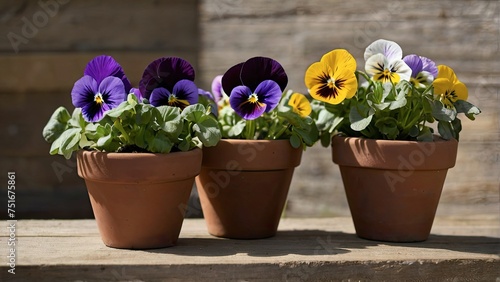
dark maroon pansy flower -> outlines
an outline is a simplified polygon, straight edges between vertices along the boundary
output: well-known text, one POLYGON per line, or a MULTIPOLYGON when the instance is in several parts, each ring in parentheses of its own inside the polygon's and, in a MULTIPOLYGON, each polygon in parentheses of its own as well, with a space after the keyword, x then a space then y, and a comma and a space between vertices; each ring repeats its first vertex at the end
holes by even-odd
POLYGON ((152 62, 146 67, 139 85, 140 92, 142 93, 143 97, 149 99, 153 91, 158 88, 163 88, 172 93, 173 89, 177 82, 184 80, 194 81, 195 76, 195 72, 191 64, 182 58, 174 57, 163 57, 152 62))
POLYGON ((229 102, 234 111, 247 120, 251 120, 255 119, 264 113, 273 110, 279 103, 282 94, 288 82, 287 75, 282 66, 276 61, 270 58, 262 57, 253 57, 243 63, 240 63, 230 68, 223 76, 221 82, 223 91, 229 95, 229 102))

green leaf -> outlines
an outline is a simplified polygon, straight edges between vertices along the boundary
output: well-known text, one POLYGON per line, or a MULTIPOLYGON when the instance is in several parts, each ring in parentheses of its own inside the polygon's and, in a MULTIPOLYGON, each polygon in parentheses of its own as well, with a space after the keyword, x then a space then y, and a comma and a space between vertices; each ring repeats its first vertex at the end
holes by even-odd
POLYGON ((379 130, 382 134, 386 135, 388 139, 392 139, 393 140, 397 138, 399 134, 398 123, 398 122, 395 118, 389 117, 384 117, 386 118, 381 118, 376 121, 375 125, 379 130))
POLYGON ((196 123, 200 122, 201 119, 206 116, 206 111, 205 107, 201 104, 193 104, 195 105, 190 105, 185 108, 184 109, 181 114, 182 117, 189 121, 196 123))
POLYGON ((193 130, 195 134, 203 144, 203 145, 207 147, 214 146, 218 143, 222 136, 220 131, 218 127, 218 124, 216 120, 211 118, 208 118, 201 122, 193 125, 193 130))
POLYGON ((175 120, 179 118, 180 118, 181 112, 181 110, 177 107, 165 106, 161 106, 156 108, 158 111, 161 117, 162 122, 166 122, 175 120))
POLYGON ((356 131, 361 131, 365 129, 370 123, 373 117, 373 110, 372 110, 368 107, 363 105, 359 105, 356 107, 352 108, 349 114, 349 119, 351 123, 351 129, 355 130, 356 131))
POLYGON ((437 100, 434 100, 431 104, 432 110, 432 114, 434 118, 441 121, 445 121, 450 122, 455 119, 456 115, 456 111, 455 110, 444 107, 443 103, 437 100))
POLYGON ((438 131, 442 138, 448 140, 455 137, 455 133, 450 122, 440 120, 438 123, 438 131))
POLYGON ((102 149, 109 145, 111 142, 113 138, 111 133, 109 134, 99 138, 97 142, 97 147, 101 149, 102 149))
POLYGON ((80 140, 81 134, 81 129, 77 128, 72 128, 63 132, 52 144, 50 150, 51 155, 57 154, 64 155, 68 160, 71 156, 72 152, 78 150, 78 144, 80 140))
POLYGON ((457 101, 453 103, 456 109, 457 113, 463 113, 471 120, 475 120, 475 115, 481 114, 481 110, 479 108, 468 102, 463 100, 457 100, 457 101))
POLYGON ((234 137, 238 136, 242 133, 245 128, 246 124, 246 122, 245 120, 241 120, 239 121, 228 129, 227 131, 228 133, 228 137, 234 137))
POLYGON ((292 134, 290 138, 290 143, 293 148, 298 148, 300 147, 302 142, 301 141, 297 134, 292 134))
POLYGON ((73 127, 78 128, 78 127, 83 129, 86 127, 87 123, 84 119, 81 110, 81 108, 75 108, 72 114, 71 119, 67 122, 73 127))
POLYGON ((135 105, 129 104, 128 101, 124 101, 117 107, 106 112, 106 116, 113 118, 117 118, 122 116, 122 114, 131 110, 135 108, 135 105))
POLYGON ((67 123, 71 117, 67 109, 63 107, 58 107, 52 115, 43 130, 42 134, 45 140, 50 143, 54 142, 64 131, 67 127, 67 123))
POLYGON ((137 125, 147 125, 152 120, 154 113, 157 110, 150 105, 140 104, 136 107, 136 121, 135 121, 137 125))
POLYGON ((417 125, 413 125, 415 126, 412 126, 409 132, 409 136, 413 137, 417 137, 419 135, 420 131, 417 125))
POLYGON ((134 107, 138 104, 138 100, 136 95, 131 93, 129 95, 128 93, 127 99, 127 103, 132 106, 134 107))
POLYGON ((454 138, 457 140, 459 140, 459 133, 460 133, 462 129, 462 125, 460 119, 458 119, 458 118, 451 122, 454 132, 454 138))
POLYGON ((322 146, 324 147, 328 147, 330 144, 332 138, 331 134, 327 133, 322 133, 320 136, 320 141, 322 146))
POLYGON ((390 103, 389 110, 393 110, 398 109, 404 107, 407 103, 406 95, 410 90, 407 84, 405 83, 400 83, 399 85, 398 83, 396 90, 397 94, 394 101, 390 103))
POLYGON ((431 142, 433 141, 433 135, 429 127, 425 126, 420 132, 420 135, 416 137, 418 141, 431 142))
POLYGON ((170 139, 161 132, 158 132, 154 138, 153 137, 153 142, 150 144, 149 149, 151 152, 158 153, 169 153, 173 147, 173 143, 169 140, 170 139))

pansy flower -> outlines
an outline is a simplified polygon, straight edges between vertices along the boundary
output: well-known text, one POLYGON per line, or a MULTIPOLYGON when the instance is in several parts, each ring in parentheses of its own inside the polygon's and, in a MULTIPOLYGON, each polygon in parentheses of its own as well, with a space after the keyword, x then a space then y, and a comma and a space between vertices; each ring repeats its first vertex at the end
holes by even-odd
POLYGON ((122 68, 117 61, 110 56, 100 55, 91 60, 87 65, 84 71, 84 75, 90 76, 95 79, 98 85, 106 78, 110 76, 115 77, 121 79, 126 93, 129 93, 131 86, 130 82, 126 76, 122 68))
POLYGON ((293 93, 290 97, 288 104, 291 107, 293 111, 303 117, 309 116, 312 110, 311 104, 310 103, 308 99, 303 94, 299 93, 293 93))
POLYGON ((229 102, 234 111, 243 118, 249 120, 255 119, 264 113, 273 110, 278 104, 281 98, 282 93, 288 82, 288 78, 282 66, 276 61, 270 58, 262 57, 254 57, 243 63, 238 64, 230 68, 223 76, 221 80, 222 88, 225 93, 229 93, 229 102))
POLYGON ((216 103, 218 103, 223 97, 222 80, 223 75, 217 75, 213 80, 211 86, 211 90, 214 97, 216 103))
POLYGON ((195 73, 193 67, 186 60, 175 57, 169 57, 167 58, 159 58, 148 65, 144 72, 139 85, 140 92, 144 98, 149 99, 150 103, 155 106, 168 105, 183 108, 191 104, 197 103, 198 99, 198 88, 194 83, 195 73))
POLYGON ((333 104, 340 104, 345 98, 349 99, 353 97, 357 90, 358 83, 355 74, 356 66, 356 62, 353 56, 347 51, 343 49, 336 49, 326 54, 321 58, 320 62, 316 62, 309 66, 305 74, 305 83, 312 97, 318 100, 333 104))
POLYGON ((468 96, 468 90, 464 83, 460 82, 456 76, 454 72, 450 67, 444 65, 440 65, 437 67, 438 71, 437 78, 433 81, 434 93, 435 97, 441 101, 447 108, 454 108, 453 103, 459 100, 467 100, 468 96))
POLYGON ((437 77, 438 71, 437 67, 433 61, 425 57, 416 55, 414 54, 404 56, 403 60, 410 68, 412 71, 410 81, 413 85, 419 88, 424 88, 432 83, 433 80, 437 77))
POLYGON ((71 93, 72 101, 73 105, 78 108, 81 108, 84 119, 88 122, 97 122, 103 118, 105 112, 116 107, 126 99, 126 93, 124 87, 123 81, 119 78, 112 76, 105 77, 99 84, 95 78, 88 75, 85 75, 75 83, 71 93))
POLYGON ((161 87, 155 88, 152 92, 149 100, 152 106, 159 106, 166 105, 176 107, 183 109, 188 106, 194 104, 198 103, 198 89, 196 85, 190 80, 185 79, 178 81, 173 87, 171 92, 167 88, 161 87))
POLYGON ((138 101, 142 101, 143 97, 143 96, 139 89, 137 88, 131 88, 129 94, 133 94, 137 97, 138 101))
POLYGON ((198 95, 204 99, 205 99, 206 103, 210 105, 212 114, 217 117, 218 115, 218 108, 216 100, 214 95, 208 91, 200 88, 198 90, 198 95))
POLYGON ((402 60, 402 49, 396 42, 380 39, 371 44, 367 47, 364 54, 365 64, 365 71, 370 75, 374 81, 380 81, 384 83, 389 82, 394 84, 402 80, 409 81, 412 73, 412 71, 408 65, 402 60))

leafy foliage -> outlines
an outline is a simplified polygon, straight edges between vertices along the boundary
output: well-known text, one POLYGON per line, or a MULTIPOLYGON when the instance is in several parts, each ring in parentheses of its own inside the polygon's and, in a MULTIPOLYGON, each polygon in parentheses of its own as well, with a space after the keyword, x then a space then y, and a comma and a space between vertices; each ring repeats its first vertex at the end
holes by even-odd
POLYGON ((146 102, 140 103, 134 94, 129 94, 126 101, 122 102, 119 106, 107 112, 99 122, 91 123, 85 121, 79 108, 75 109, 72 115, 63 107, 58 108, 51 117, 43 131, 43 136, 47 142, 51 142, 50 154, 60 154, 69 159, 73 152, 82 149, 98 150, 108 152, 139 152, 168 153, 172 151, 187 151, 196 147, 207 146, 214 146, 220 140, 221 136, 217 121, 203 105, 197 104, 187 106, 182 112, 178 107, 163 106, 155 107, 146 102))
POLYGON ((321 143, 325 146, 330 145, 331 136, 336 132, 341 132, 347 135, 375 139, 407 140, 432 141, 434 130, 431 124, 437 121, 437 129, 442 138, 447 139, 453 138, 458 139, 462 124, 456 114, 463 113, 471 120, 481 112, 478 108, 466 101, 458 100, 450 107, 446 107, 441 101, 434 99, 432 85, 426 88, 415 87, 412 83, 403 80, 396 84, 373 81, 365 73, 356 71, 360 85, 355 96, 351 99, 346 99, 337 105, 329 104, 317 101, 313 101, 313 117, 316 121, 319 131, 321 143))
POLYGON ((221 128, 223 138, 242 139, 255 139, 266 140, 289 139, 291 145, 295 148, 311 146, 319 139, 319 132, 315 122, 311 116, 302 116, 293 110, 288 104, 292 92, 291 90, 284 92, 279 105, 273 110, 267 113, 262 114, 259 118, 252 120, 246 120, 241 117, 228 105, 224 106, 220 109, 218 121, 221 128))

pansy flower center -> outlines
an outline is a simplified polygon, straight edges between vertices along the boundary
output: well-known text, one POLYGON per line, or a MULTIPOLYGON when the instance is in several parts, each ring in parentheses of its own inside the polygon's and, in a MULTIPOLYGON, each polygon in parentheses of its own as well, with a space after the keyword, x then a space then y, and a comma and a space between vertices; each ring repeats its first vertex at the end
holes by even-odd
POLYGON ((252 103, 258 103, 258 98, 257 94, 254 93, 250 95, 248 99, 249 102, 252 103))
POLYGON ((97 93, 96 95, 95 93, 94 100, 97 103, 95 104, 102 105, 104 101, 101 93, 97 93))
POLYGON ((331 78, 328 78, 326 82, 327 82, 327 86, 332 89, 335 87, 335 81, 334 79, 330 77, 331 78))
POLYGON ((188 101, 183 99, 179 99, 173 94, 169 96, 168 101, 168 105, 170 106, 174 106, 182 108, 184 108, 189 105, 189 103, 188 101))

